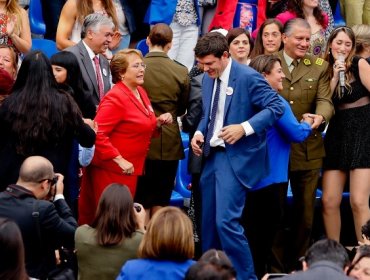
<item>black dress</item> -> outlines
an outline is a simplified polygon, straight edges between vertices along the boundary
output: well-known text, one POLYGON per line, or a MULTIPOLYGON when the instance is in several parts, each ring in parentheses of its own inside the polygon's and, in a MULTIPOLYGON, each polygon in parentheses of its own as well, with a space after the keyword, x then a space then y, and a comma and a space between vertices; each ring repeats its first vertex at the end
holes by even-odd
POLYGON ((342 97, 333 96, 333 102, 335 106, 335 114, 331 120, 324 140, 326 155, 324 162, 323 168, 327 170, 349 170, 357 168, 370 168, 370 104, 348 109, 338 109, 339 104, 352 103, 366 96, 370 96, 370 94, 361 82, 359 75, 359 71, 358 64, 360 57, 354 57, 352 63, 351 70, 354 76, 354 81, 350 84, 352 88, 352 92, 346 91, 342 97))

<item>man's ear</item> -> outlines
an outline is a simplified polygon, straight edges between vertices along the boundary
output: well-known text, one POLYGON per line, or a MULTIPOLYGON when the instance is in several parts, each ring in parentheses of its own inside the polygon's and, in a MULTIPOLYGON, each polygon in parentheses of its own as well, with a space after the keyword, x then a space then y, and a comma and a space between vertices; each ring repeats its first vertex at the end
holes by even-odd
POLYGON ((265 79, 267 76, 268 75, 264 72, 260 73, 262 74, 265 79))
POLYGON ((149 38, 149 35, 146 39, 146 44, 149 48, 151 46, 151 42, 149 38))
POLYGON ((86 32, 86 36, 88 39, 92 39, 92 35, 93 31, 90 29, 89 28, 86 32))
POLYGON ((308 265, 306 261, 302 261, 302 267, 303 271, 309 270, 307 269, 309 268, 308 265))
POLYGON ((282 40, 284 44, 285 44, 288 37, 284 32, 282 35, 282 40))
POLYGON ((349 271, 349 267, 350 266, 346 265, 343 270, 344 270, 344 272, 347 276, 348 269, 349 271))
POLYGON ((168 43, 167 43, 164 48, 164 50, 166 53, 171 49, 173 44, 172 41, 168 43))

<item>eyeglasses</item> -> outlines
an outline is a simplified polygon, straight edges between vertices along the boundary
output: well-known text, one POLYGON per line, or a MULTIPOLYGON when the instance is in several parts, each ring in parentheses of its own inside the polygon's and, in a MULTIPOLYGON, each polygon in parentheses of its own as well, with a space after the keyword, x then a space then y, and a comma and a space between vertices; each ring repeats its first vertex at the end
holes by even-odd
POLYGON ((141 66, 145 71, 146 67, 146 64, 142 63, 137 63, 133 65, 130 67, 137 69, 139 69, 141 66))

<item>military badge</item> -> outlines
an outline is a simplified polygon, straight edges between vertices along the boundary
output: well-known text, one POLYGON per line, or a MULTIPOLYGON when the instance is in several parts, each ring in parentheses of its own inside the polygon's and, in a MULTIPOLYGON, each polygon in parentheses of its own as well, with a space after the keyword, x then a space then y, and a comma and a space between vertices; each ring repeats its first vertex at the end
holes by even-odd
POLYGON ((310 60, 306 58, 307 59, 303 59, 305 60, 303 61, 306 66, 309 65, 311 65, 311 61, 310 60))
POLYGON ((322 58, 317 58, 315 62, 315 64, 322 66, 322 65, 324 61, 322 58))

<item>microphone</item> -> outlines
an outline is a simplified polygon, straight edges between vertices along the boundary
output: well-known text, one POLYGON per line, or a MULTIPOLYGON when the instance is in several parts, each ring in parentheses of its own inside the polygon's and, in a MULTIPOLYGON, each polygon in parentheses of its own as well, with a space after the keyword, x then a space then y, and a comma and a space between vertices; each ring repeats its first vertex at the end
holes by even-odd
MULTIPOLYGON (((346 71, 342 70, 340 71, 339 72, 339 84, 343 93, 345 86, 345 72, 346 71)), ((345 62, 345 58, 344 58, 343 54, 339 54, 338 56, 338 60, 343 63, 345 62)))

